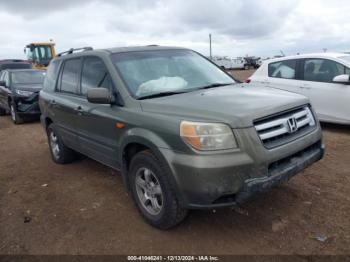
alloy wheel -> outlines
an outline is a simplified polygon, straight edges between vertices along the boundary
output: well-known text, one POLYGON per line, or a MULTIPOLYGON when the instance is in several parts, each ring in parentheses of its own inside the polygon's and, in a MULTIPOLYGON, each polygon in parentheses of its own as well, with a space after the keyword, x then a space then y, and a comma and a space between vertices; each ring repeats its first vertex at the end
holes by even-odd
POLYGON ((154 173, 150 169, 143 167, 138 170, 135 177, 135 183, 137 195, 143 207, 149 214, 154 215, 158 215, 162 210, 164 203, 164 199, 162 190, 159 181, 154 173))
POLYGON ((52 153, 55 159, 58 159, 59 158, 60 150, 58 141, 58 137, 56 135, 52 130, 50 133, 50 145, 52 153))

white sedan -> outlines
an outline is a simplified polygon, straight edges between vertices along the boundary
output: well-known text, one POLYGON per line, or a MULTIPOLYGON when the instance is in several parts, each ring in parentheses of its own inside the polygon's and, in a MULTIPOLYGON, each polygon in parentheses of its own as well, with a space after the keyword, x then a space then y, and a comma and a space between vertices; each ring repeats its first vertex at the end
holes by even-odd
POLYGON ((266 86, 302 94, 309 98, 321 122, 322 121, 350 125, 350 55, 342 53, 321 53, 319 54, 309 54, 284 57, 265 61, 262 66, 245 82, 258 83, 266 86))

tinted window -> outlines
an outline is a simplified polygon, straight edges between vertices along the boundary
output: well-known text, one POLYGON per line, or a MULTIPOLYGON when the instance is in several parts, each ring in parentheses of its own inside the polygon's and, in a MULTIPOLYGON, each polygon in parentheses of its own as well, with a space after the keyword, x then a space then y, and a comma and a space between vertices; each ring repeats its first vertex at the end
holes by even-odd
POLYGON ((345 66, 342 65, 334 61, 325 59, 306 59, 304 65, 304 80, 310 81, 325 82, 332 82, 333 78, 338 75, 345 74, 345 66))
POLYGON ((54 90, 55 88, 56 79, 59 67, 59 61, 52 61, 49 66, 47 72, 44 82, 44 89, 50 90, 54 90))
POLYGON ((109 74, 102 60, 98 58, 94 57, 89 57, 85 59, 84 59, 82 72, 81 85, 81 93, 86 96, 87 90, 90 88, 103 87, 110 89, 111 87, 111 80, 109 76, 109 74))
POLYGON ((67 60, 64 64, 61 80, 61 91, 64 92, 72 93, 76 93, 78 77, 78 73, 80 64, 80 59, 74 59, 70 60, 67 60))
POLYGON ((290 79, 295 79, 296 65, 296 60, 287 60, 278 62, 272 63, 271 62, 268 66, 268 73, 269 77, 281 78, 290 79))
POLYGON ((12 76, 11 74, 13 84, 41 84, 43 83, 46 72, 44 71, 15 71, 17 72, 12 72, 12 76))

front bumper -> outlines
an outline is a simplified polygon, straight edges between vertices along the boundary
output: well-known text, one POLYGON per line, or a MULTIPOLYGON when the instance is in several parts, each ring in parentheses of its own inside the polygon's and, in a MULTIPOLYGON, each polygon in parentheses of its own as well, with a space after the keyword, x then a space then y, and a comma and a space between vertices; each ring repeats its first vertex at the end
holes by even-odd
POLYGON ((14 100, 16 106, 17 112, 20 116, 38 116, 41 114, 38 102, 39 94, 40 93, 35 93, 28 97, 18 96, 14 96, 13 98, 13 102, 14 100))
POLYGON ((269 166, 269 176, 265 177, 257 178, 246 180, 242 189, 235 197, 235 202, 239 203, 243 203, 255 195, 259 193, 267 192, 273 187, 287 181, 291 178, 315 162, 323 158, 324 152, 324 147, 320 141, 315 144, 287 158, 278 161, 269 166))
POLYGON ((160 150, 167 161, 177 184, 177 188, 178 196, 183 207, 188 208, 215 208, 235 205, 243 203, 255 195, 267 191, 273 187, 289 179, 323 157, 324 153, 324 147, 321 141, 321 130, 319 127, 311 133, 302 138, 288 144, 277 149, 269 150, 265 149, 258 140, 250 140, 253 144, 249 146, 250 150, 242 148, 234 152, 228 152, 217 154, 201 154, 187 155, 165 149, 160 150))

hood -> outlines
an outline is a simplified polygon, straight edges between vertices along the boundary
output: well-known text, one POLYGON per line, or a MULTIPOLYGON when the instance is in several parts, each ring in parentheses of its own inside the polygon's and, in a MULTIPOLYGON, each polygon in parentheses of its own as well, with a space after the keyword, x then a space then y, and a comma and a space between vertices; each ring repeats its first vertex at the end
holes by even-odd
POLYGON ((140 101, 142 110, 146 112, 176 116, 183 120, 221 122, 229 124, 233 128, 241 128, 253 126, 253 121, 257 119, 309 103, 308 99, 301 95, 289 92, 266 87, 256 86, 253 84, 238 84, 227 86, 214 88, 205 90, 201 90, 180 94, 163 97, 144 100, 140 101))
POLYGON ((44 84, 14 84, 13 87, 15 90, 21 90, 25 91, 38 92, 42 89, 43 85, 44 84))

